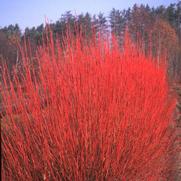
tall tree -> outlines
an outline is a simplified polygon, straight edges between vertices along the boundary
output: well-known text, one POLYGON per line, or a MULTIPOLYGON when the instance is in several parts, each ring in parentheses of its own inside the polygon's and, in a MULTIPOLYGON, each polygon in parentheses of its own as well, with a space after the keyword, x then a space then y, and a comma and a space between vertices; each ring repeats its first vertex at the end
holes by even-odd
POLYGON ((124 32, 125 30, 126 20, 125 16, 126 17, 125 11, 123 11, 117 10, 113 8, 111 12, 110 13, 110 17, 109 15, 110 21, 111 32, 118 38, 118 40, 120 45, 124 44, 123 43, 124 32))
POLYGON ((157 19, 154 24, 152 32, 152 37, 153 37, 152 41, 155 52, 154 52, 157 58, 158 63, 159 62, 162 55, 166 53, 168 54, 169 64, 170 64, 169 69, 170 74, 173 75, 174 73, 176 57, 175 56, 179 50, 179 46, 178 39, 176 32, 172 26, 166 21, 161 19, 157 19))
POLYGON ((107 20, 103 13, 99 13, 98 16, 94 15, 93 18, 93 23, 94 27, 96 30, 96 31, 101 33, 102 35, 107 34, 108 30, 108 27, 107 20))

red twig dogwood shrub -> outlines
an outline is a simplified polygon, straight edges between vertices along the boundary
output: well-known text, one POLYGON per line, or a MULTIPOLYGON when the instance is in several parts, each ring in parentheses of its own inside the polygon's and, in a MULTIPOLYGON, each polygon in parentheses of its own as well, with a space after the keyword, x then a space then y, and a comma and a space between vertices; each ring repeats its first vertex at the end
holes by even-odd
POLYGON ((147 58, 135 50, 130 41, 126 41, 124 50, 120 51, 115 40, 94 39, 86 44, 80 35, 75 38, 66 36, 62 47, 58 41, 54 43, 50 35, 42 46, 37 50, 35 66, 32 62, 32 57, 28 55, 29 49, 22 51, 23 58, 21 70, 18 74, 14 72, 12 80, 4 67, 2 74, 3 82, 1 86, 2 102, 5 114, 1 118, 1 134, 2 154, 1 161, 2 167, 1 172, 3 180, 73 180, 77 181, 98 180, 166 180, 168 157, 173 138, 170 126, 172 122, 172 113, 175 106, 175 101, 170 95, 164 65, 157 66, 151 58, 147 58))

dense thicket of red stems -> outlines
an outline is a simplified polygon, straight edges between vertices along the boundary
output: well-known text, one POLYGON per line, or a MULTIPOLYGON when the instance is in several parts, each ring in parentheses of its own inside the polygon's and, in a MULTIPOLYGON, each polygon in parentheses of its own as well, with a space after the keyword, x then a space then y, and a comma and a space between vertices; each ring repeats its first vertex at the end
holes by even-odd
POLYGON ((23 59, 20 70, 13 73, 13 80, 10 80, 5 67, 2 72, 3 82, 1 86, 2 103, 5 111, 1 124, 1 134, 2 154, 1 161, 2 167, 1 172, 3 180, 75 180, 79 181, 98 180, 166 180, 168 168, 168 157, 171 151, 170 145, 174 142, 171 128, 173 112, 175 101, 169 93, 169 87, 167 81, 165 65, 157 65, 152 58, 146 57, 137 51, 130 41, 126 41, 124 50, 120 50, 114 38, 107 39, 103 38, 92 39, 90 43, 85 43, 81 35, 75 38, 65 37, 64 46, 60 46, 60 42, 54 43, 50 35, 43 46, 38 48, 33 65, 29 48, 24 48, 22 52, 23 59))

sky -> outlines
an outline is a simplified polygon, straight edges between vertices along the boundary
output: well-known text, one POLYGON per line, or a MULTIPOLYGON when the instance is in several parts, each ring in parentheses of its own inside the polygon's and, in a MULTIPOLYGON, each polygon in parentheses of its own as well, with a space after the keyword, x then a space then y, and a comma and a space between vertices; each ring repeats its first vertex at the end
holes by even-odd
POLYGON ((167 6, 172 3, 175 3, 180 0, 0 0, 0 27, 7 26, 11 24, 18 24, 22 31, 26 27, 30 27, 37 26, 45 22, 45 19, 48 18, 48 20, 54 22, 58 20, 61 16, 61 15, 67 11, 72 11, 72 14, 76 15, 77 14, 88 12, 92 14, 97 14, 100 12, 105 13, 103 14, 108 15, 112 8, 119 9, 119 10, 126 9, 133 6, 135 4, 147 4, 151 7, 156 7, 160 5, 164 5, 167 6))

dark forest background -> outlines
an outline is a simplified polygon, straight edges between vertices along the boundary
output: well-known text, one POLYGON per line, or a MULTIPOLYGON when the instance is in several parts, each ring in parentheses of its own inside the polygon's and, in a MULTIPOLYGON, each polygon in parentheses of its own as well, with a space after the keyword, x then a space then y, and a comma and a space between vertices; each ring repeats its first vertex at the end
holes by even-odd
MULTIPOLYGON (((80 27, 84 33, 85 39, 89 40, 92 35, 93 29, 95 34, 96 33, 106 34, 111 32, 115 34, 121 47, 123 45, 125 32, 127 28, 130 33, 132 40, 136 42, 140 41, 139 42, 144 53, 147 54, 150 49, 151 44, 151 50, 153 55, 158 61, 165 52, 167 53, 169 62, 168 70, 168 74, 170 78, 177 81, 181 82, 181 1, 177 2, 179 3, 171 4, 167 7, 163 6, 160 6, 156 8, 152 8, 147 5, 135 5, 131 8, 125 9, 124 10, 114 9, 111 10, 107 18, 102 12, 97 15, 92 15, 88 13, 80 14, 75 16, 69 11, 63 14, 58 21, 49 24, 53 32, 53 36, 58 35, 61 40, 66 32, 67 26, 72 32, 76 32, 75 28, 75 24, 77 25, 76 27, 80 27)), ((17 47, 17 43, 23 44, 24 38, 29 40, 31 44, 32 50, 35 52, 37 46, 42 43, 42 34, 46 31, 46 27, 42 24, 36 27, 29 28, 27 27, 23 33, 18 24, 16 24, 0 28, 0 62, 2 63, 6 61, 9 68, 11 69, 13 65, 18 65, 20 57, 18 48, 17 47)))

